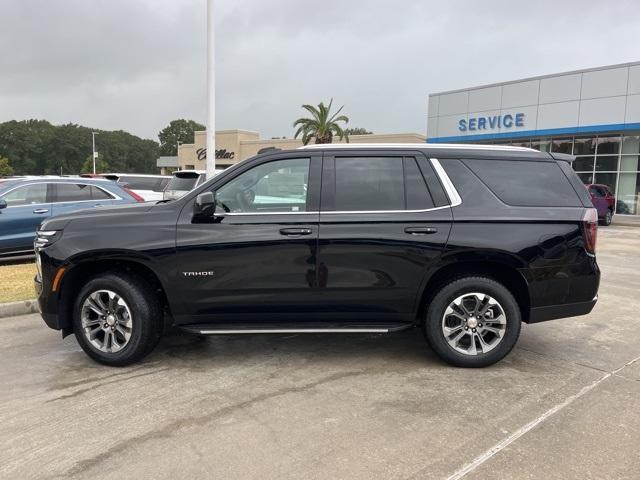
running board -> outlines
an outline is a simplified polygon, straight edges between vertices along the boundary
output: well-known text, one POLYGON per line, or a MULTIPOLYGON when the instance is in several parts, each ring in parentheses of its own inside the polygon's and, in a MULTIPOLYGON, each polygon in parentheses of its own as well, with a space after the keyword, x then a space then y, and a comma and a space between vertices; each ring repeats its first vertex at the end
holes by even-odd
POLYGON ((311 334, 318 333, 390 333, 404 330, 412 328, 415 325, 411 323, 379 323, 356 324, 352 323, 346 324, 325 324, 319 323, 317 324, 294 324, 289 326, 284 324, 201 324, 180 326, 179 328, 189 333, 204 335, 224 335, 247 334, 272 334, 307 333, 311 334))

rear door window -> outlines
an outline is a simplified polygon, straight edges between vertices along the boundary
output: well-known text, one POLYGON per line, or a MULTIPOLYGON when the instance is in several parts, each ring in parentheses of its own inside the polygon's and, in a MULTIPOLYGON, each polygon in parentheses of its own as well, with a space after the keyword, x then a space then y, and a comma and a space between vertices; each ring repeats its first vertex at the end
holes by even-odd
POLYGON ((55 185, 55 191, 53 199, 54 203, 61 202, 69 202, 88 201, 92 200, 92 192, 91 185, 70 183, 61 183, 55 185))
POLYGON ((503 203, 514 206, 558 206, 583 206, 579 198, 563 172, 555 161, 551 162, 519 160, 464 159, 463 162, 503 203))
POLYGON ((405 209, 405 196, 403 166, 403 157, 335 157, 335 211, 374 211, 401 210, 405 209))

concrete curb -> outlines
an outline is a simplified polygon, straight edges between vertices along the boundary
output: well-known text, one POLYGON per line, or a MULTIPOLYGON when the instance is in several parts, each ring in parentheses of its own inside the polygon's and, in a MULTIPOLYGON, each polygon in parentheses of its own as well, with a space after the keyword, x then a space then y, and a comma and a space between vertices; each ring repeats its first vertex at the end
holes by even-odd
POLYGON ((37 313, 39 310, 37 301, 34 298, 33 300, 29 300, 7 303, 0 304, 0 318, 7 317, 37 313))

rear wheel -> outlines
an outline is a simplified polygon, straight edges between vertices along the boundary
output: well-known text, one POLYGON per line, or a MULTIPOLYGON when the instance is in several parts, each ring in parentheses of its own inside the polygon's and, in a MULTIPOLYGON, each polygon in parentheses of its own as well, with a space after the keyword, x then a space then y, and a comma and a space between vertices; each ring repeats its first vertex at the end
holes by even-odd
POLYGON ((611 210, 607 210, 607 211, 604 217, 600 220, 600 224, 605 226, 609 226, 612 222, 612 218, 613 214, 611 210))
POLYGON ((464 277, 442 287, 434 296, 427 309, 424 325, 425 334, 428 342, 440 358, 453 365, 463 367, 482 367, 490 365, 498 361, 508 354, 514 346, 520 333, 521 321, 519 306, 510 291, 501 284, 491 279, 483 277, 464 277))
POLYGON ((80 292, 74 305, 73 318, 74 333, 80 345, 89 356, 100 363, 113 366, 123 366, 131 364, 141 359, 155 347, 162 331, 162 311, 155 293, 144 280, 132 275, 110 272, 95 277, 88 282, 80 292))

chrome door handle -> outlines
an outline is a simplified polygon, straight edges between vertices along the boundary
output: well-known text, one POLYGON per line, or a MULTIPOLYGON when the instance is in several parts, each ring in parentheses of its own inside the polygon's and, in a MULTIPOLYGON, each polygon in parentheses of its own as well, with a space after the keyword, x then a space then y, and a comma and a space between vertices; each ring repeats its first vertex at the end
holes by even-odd
POLYGON ((37 209, 32 212, 36 214, 42 214, 47 213, 50 211, 47 209, 37 209))
POLYGON ((404 229, 405 233, 406 233, 414 235, 420 235, 433 234, 438 232, 437 228, 429 227, 407 227, 404 229))
POLYGON ((312 230, 309 228, 282 228, 284 229, 280 229, 280 234, 284 235, 289 236, 308 235, 312 233, 312 230))

